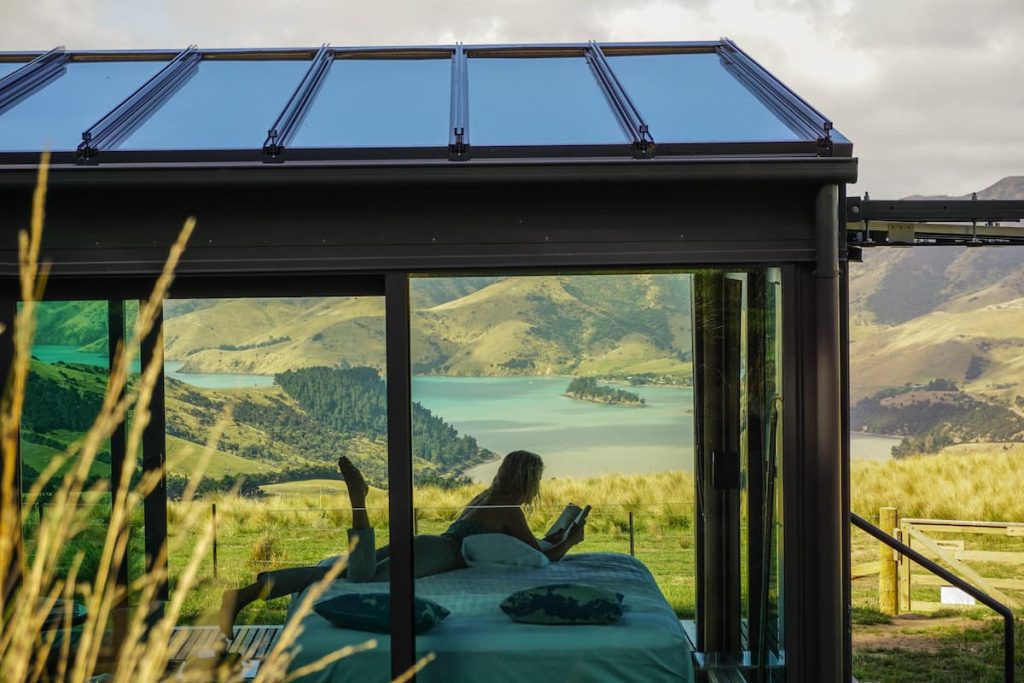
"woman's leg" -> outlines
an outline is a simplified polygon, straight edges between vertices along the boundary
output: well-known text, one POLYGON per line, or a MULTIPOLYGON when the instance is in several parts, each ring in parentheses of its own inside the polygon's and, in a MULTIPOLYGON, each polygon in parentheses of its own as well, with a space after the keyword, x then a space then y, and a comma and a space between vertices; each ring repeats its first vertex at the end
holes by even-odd
POLYGON ((366 508, 366 498, 369 488, 357 467, 347 457, 343 456, 338 459, 339 469, 346 483, 353 517, 352 526, 348 533, 350 551, 345 575, 348 580, 354 582, 366 582, 374 580, 378 559, 375 550, 375 541, 374 530, 370 525, 366 508))
MULTIPOLYGON (((364 582, 374 580, 379 559, 387 556, 386 548, 379 553, 375 551, 374 531, 370 525, 365 503, 369 488, 360 472, 347 457, 343 456, 338 461, 339 469, 346 483, 353 515, 352 528, 348 530, 349 555, 344 575, 352 582, 364 582)), ((297 567, 259 573, 254 582, 240 589, 224 591, 219 621, 222 632, 230 639, 233 635, 233 627, 238 614, 249 604, 258 599, 268 600, 300 591, 322 579, 329 567, 297 567)))

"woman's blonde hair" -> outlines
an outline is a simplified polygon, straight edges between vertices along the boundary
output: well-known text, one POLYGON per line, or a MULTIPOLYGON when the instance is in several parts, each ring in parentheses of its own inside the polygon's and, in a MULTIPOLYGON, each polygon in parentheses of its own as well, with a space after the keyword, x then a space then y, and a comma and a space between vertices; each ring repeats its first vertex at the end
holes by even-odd
POLYGON ((514 500, 528 505, 537 497, 544 466, 542 458, 537 454, 523 450, 509 452, 503 459, 489 488, 485 493, 489 499, 498 498, 505 500, 514 500))

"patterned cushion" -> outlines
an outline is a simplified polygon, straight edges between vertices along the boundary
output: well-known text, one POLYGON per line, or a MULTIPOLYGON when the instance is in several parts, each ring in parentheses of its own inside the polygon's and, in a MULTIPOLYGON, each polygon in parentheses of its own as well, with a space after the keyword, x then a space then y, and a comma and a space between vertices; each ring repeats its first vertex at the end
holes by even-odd
MULTIPOLYGON (((340 595, 317 603, 313 606, 316 613, 336 626, 358 630, 386 633, 390 632, 390 595, 386 593, 368 593, 364 594, 351 593, 340 595)), ((428 631, 449 616, 450 611, 438 604, 421 598, 415 598, 415 632, 419 634, 428 631)))
POLYGON ((617 621, 622 615, 623 594, 610 591, 586 584, 572 584, 567 583, 533 587, 519 591, 507 597, 501 604, 501 608, 513 621, 537 624, 608 624, 617 621))

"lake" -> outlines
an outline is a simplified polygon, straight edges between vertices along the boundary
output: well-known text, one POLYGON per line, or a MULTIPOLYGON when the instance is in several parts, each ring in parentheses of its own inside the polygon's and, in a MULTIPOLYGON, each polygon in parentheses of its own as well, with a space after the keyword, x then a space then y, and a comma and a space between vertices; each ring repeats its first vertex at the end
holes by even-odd
MULTIPOLYGON (((693 470, 693 397, 692 388, 664 387, 631 387, 648 402, 645 408, 590 403, 562 397, 570 378, 562 377, 452 377, 416 376, 412 383, 413 398, 457 429, 476 438, 480 446, 501 454, 518 449, 533 450, 545 457, 545 477, 577 477, 612 473, 641 473, 676 469, 693 470)), ((266 375, 216 373, 180 373, 181 361, 165 361, 165 375, 200 388, 234 388, 272 386, 274 377, 266 375)), ((83 353, 72 346, 36 345, 32 354, 45 362, 73 362, 107 367, 106 354, 83 353)), ((852 456, 857 459, 885 460, 899 439, 856 433, 851 434, 852 456)), ((466 473, 476 481, 489 481, 499 465, 496 460, 473 467, 466 473)))
MULTIPOLYGON (((500 454, 519 449, 535 451, 544 457, 546 477, 580 477, 616 472, 640 473, 677 469, 692 470, 693 446, 692 388, 630 387, 648 402, 644 408, 599 404, 570 399, 562 396, 571 378, 563 377, 486 377, 482 378, 416 377, 413 381, 413 398, 463 432, 473 435, 481 446, 500 454)), ((476 481, 489 481, 498 467, 496 460, 472 468, 466 473, 476 481)))

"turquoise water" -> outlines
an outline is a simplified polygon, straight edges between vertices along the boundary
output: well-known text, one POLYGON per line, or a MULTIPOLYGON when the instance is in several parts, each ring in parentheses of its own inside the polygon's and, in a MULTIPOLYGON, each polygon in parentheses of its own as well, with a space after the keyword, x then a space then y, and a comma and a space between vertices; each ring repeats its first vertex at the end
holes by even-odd
MULTIPOLYGON (((545 458, 545 477, 575 477, 614 473, 642 473, 676 469, 693 470, 693 396, 691 388, 631 387, 648 402, 645 408, 588 403, 561 396, 570 380, 564 377, 452 377, 420 376, 412 378, 413 398, 462 432, 474 436, 481 446, 500 454, 517 449, 535 450, 545 458)), ((235 388, 273 385, 273 377, 266 375, 180 373, 181 361, 166 361, 165 375, 201 388, 235 388)), ((73 362, 107 367, 106 354, 83 353, 72 346, 36 345, 32 354, 46 362, 73 362)), ((898 439, 853 433, 852 438, 853 458, 885 460, 898 439)), ((473 467, 466 473, 477 481, 489 481, 499 464, 495 461, 473 467)))
MULTIPOLYGON (((273 377, 268 375, 213 373, 181 373, 182 361, 164 361, 164 375, 201 388, 229 388, 273 386, 273 377)), ((84 364, 107 368, 108 364, 107 354, 83 352, 70 345, 40 345, 33 346, 32 355, 47 363, 63 362, 84 364)), ((139 372, 140 365, 137 358, 133 365, 133 370, 139 372)))
MULTIPOLYGON (((518 449, 535 451, 544 457, 546 477, 574 477, 598 475, 604 473, 639 473, 678 469, 692 470, 693 452, 692 388, 630 387, 648 402, 645 408, 597 404, 570 399, 561 395, 569 383, 566 377, 489 377, 481 378, 417 377, 413 379, 413 399, 448 421, 461 432, 472 434, 481 446, 501 454, 518 449)), ((499 462, 489 462, 470 469, 467 474, 475 480, 490 480, 499 462)))

